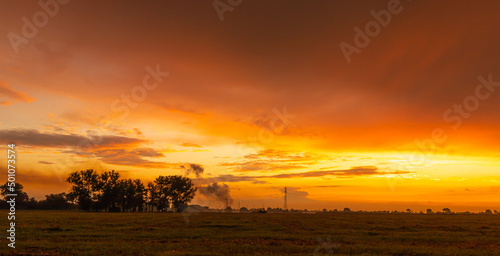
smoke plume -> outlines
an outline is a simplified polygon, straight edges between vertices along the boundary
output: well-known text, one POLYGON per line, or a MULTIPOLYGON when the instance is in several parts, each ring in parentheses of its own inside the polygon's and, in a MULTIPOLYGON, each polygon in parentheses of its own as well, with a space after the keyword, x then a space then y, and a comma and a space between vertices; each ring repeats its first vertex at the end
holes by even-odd
POLYGON ((199 187, 198 191, 205 196, 209 198, 213 198, 217 200, 227 204, 228 207, 232 204, 233 200, 230 195, 230 191, 229 186, 223 183, 219 185, 217 182, 204 186, 199 187))
POLYGON ((201 165, 195 164, 189 164, 189 166, 187 167, 183 165, 181 168, 185 169, 186 175, 189 175, 191 173, 195 174, 197 178, 201 178, 200 177, 202 173, 203 175, 204 169, 201 165))

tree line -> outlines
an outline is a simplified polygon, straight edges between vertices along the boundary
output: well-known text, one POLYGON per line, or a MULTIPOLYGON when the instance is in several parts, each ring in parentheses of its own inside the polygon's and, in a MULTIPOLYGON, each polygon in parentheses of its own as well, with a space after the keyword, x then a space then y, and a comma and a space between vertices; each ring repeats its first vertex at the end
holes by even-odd
MULTIPOLYGON (((184 210, 195 195, 196 189, 191 179, 179 175, 167 176, 160 176, 145 186, 140 179, 121 179, 119 173, 115 171, 107 171, 100 173, 92 169, 71 172, 65 181, 72 185, 69 193, 53 194, 47 195, 45 200, 36 201, 34 198, 30 198, 23 190, 23 186, 17 182, 15 187, 17 195, 16 201, 21 208, 30 209, 68 209, 74 206, 78 206, 81 210, 88 211, 132 212, 153 211, 166 211, 169 207, 179 212, 184 210)), ((13 192, 8 191, 9 187, 6 184, 0 187, 1 194, 5 200, 6 195, 13 192)))
POLYGON ((0 200, 0 209, 8 209, 8 206, 6 202, 7 198, 7 194, 16 194, 15 201, 16 199, 16 209, 37 209, 50 210, 54 209, 59 210, 65 210, 69 209, 75 206, 69 202, 68 202, 66 193, 54 194, 46 195, 44 200, 37 200, 33 197, 30 198, 27 193, 23 191, 24 188, 22 184, 15 182, 14 191, 9 191, 10 188, 6 182, 4 185, 0 186, 0 195, 3 197, 0 200))

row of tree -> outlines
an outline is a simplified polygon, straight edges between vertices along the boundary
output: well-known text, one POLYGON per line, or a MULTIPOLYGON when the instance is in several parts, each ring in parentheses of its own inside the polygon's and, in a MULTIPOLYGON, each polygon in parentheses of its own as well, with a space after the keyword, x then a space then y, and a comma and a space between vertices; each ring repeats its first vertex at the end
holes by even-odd
POLYGON ((178 211, 182 211, 187 204, 192 200, 196 193, 196 189, 190 178, 179 176, 160 176, 145 186, 140 179, 120 179, 119 173, 114 171, 107 171, 100 174, 94 169, 71 172, 67 180, 72 186, 70 191, 67 195, 68 200, 77 204, 82 210, 89 211, 97 211, 101 210, 108 211, 144 211, 146 206, 152 211, 154 206, 155 210, 164 211, 170 207, 178 211))
POLYGON ((69 174, 67 181, 72 185, 69 193, 65 193, 46 195, 46 199, 38 201, 34 198, 30 198, 27 193, 23 191, 23 186, 16 182, 12 192, 8 182, 0 187, 0 192, 3 197, 0 208, 6 208, 7 194, 16 194, 16 207, 19 209, 59 209, 61 210, 73 208, 77 206, 81 209, 87 211, 142 211, 149 210, 166 211, 169 207, 177 211, 182 211, 193 198, 196 192, 196 189, 190 178, 179 176, 160 176, 145 186, 140 179, 120 179, 119 173, 115 171, 106 171, 101 173, 91 169, 88 170, 76 171, 69 174))
POLYGON ((37 200, 33 197, 30 198, 27 193, 23 191, 24 186, 19 183, 14 183, 14 191, 10 191, 9 183, 5 183, 4 185, 0 186, 0 194, 2 197, 0 207, 5 209, 9 207, 6 202, 8 194, 16 194, 15 201, 16 199, 16 209, 30 209, 65 210, 70 209, 73 205, 68 201, 66 193, 54 194, 46 195, 44 200, 37 200))

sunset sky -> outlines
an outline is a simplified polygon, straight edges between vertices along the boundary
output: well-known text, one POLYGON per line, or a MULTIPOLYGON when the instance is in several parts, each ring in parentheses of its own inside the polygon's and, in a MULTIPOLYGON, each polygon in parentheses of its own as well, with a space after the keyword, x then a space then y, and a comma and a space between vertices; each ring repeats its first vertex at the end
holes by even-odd
MULTIPOLYGON (((232 7, 228 1, 45 1, 51 4, 44 8, 35 1, 4 1, 0 2, 0 135, 1 149, 6 152, 9 141, 17 144, 17 178, 31 197, 42 199, 47 194, 69 191, 66 176, 71 171, 89 169, 118 171, 123 178, 139 178, 147 183, 159 175, 185 175, 188 164, 202 165, 205 170, 202 175, 187 174, 200 186, 216 182, 229 185, 234 207, 283 207, 283 187, 289 187, 288 207, 303 209, 402 210, 442 210, 445 206, 456 211, 500 210, 500 23, 498 1, 310 1, 244 1, 232 7), (382 12, 391 14, 388 22, 364 42, 357 32, 377 22, 373 14, 382 12), (356 40, 366 43, 346 58, 342 42, 356 48, 356 40)), ((197 195, 192 203, 221 208, 224 203, 197 195)), ((5 181, 7 160, 5 152, 0 160, 5 181)))

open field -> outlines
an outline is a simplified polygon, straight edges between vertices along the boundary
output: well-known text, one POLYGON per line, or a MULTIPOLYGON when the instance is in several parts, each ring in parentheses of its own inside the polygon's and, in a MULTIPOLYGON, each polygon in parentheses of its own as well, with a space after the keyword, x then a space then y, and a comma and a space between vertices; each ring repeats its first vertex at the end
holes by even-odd
MULTIPOLYGON (((64 211, 18 211, 16 221, 16 249, 7 248, 7 239, 3 239, 0 255, 183 255, 359 255, 500 255, 500 215, 430 215, 408 214, 345 213, 305 214, 259 214, 205 213, 193 214, 188 217, 191 224, 187 224, 183 215, 176 213, 91 213, 64 211)), ((2 228, 7 229, 7 211, 2 211, 2 228)))

